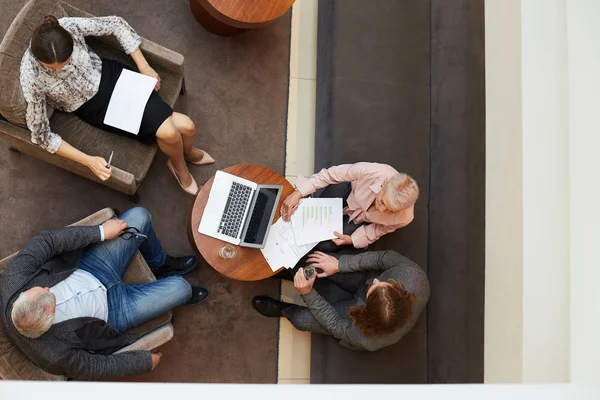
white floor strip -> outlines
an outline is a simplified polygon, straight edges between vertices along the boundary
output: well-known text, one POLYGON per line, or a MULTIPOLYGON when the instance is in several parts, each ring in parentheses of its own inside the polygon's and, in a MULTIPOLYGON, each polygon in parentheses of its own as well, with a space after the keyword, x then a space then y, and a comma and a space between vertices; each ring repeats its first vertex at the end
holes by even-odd
MULTIPOLYGON (((317 21, 318 0, 297 0, 293 7, 292 15, 290 61, 290 77, 285 176, 293 184, 297 175, 312 175, 314 168, 315 112, 316 84, 317 21)), ((310 383, 310 333, 297 330, 283 317, 280 324, 279 349, 278 384, 303 384, 310 383)), ((302 300, 290 281, 282 281, 282 300, 302 304, 302 300)))

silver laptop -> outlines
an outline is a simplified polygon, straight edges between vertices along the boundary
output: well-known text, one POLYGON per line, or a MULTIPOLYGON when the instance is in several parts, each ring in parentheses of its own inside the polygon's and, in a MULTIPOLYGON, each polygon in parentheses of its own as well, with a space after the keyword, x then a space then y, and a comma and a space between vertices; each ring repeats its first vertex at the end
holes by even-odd
POLYGON ((198 228, 198 232, 234 244, 247 247, 261 248, 265 246, 268 233, 281 195, 282 185, 260 185, 253 182, 222 171, 217 171, 213 183, 203 215, 198 228))

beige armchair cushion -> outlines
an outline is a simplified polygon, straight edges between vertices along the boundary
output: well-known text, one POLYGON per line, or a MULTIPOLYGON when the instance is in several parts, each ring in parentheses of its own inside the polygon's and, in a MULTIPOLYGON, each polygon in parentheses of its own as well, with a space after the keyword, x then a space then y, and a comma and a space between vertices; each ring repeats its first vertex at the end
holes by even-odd
MULTIPOLYGON (((0 324, 0 378, 15 380, 66 380, 68 377, 49 374, 32 363, 16 348, 4 333, 2 326, 0 324)), ((129 330, 129 333, 135 333, 144 336, 134 343, 120 351, 135 350, 151 350, 169 341, 173 336, 173 328, 171 324, 172 313, 170 311, 129 330)), ((123 281, 130 284, 152 282, 156 280, 140 253, 138 251, 123 276, 123 281)), ((114 210, 105 208, 71 225, 98 225, 115 216, 114 210)), ((0 274, 8 265, 17 253, 0 260, 0 274)))
POLYGON ((5 334, 0 324, 0 378, 4 380, 53 380, 58 381, 68 379, 64 376, 54 375, 46 372, 32 363, 16 348, 5 334))

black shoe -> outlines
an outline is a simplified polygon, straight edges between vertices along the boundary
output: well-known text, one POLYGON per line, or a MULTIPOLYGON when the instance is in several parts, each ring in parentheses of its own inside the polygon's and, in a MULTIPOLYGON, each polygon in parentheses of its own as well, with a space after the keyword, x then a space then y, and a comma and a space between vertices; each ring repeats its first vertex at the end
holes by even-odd
POLYGON ((176 275, 182 275, 187 273, 193 270, 197 265, 197 259, 195 256, 173 257, 167 255, 164 265, 160 267, 153 271, 153 272, 157 279, 161 279, 169 276, 176 275))
POLYGON ((279 301, 267 296, 256 296, 252 298, 252 303, 255 309, 261 314, 267 317, 279 317, 282 315, 281 312, 283 308, 290 304, 283 302, 279 301))
POLYGON ((196 286, 192 286, 192 296, 189 301, 185 304, 198 304, 204 301, 208 297, 209 293, 207 289, 202 287, 196 286))

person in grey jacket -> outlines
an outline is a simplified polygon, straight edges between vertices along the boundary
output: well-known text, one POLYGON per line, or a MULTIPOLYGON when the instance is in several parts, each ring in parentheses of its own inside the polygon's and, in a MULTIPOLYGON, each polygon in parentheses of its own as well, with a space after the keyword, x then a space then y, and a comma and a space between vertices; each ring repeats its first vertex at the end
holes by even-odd
POLYGON ((427 276, 417 264, 405 257, 393 251, 379 251, 367 252, 356 255, 343 255, 338 258, 317 251, 308 257, 307 262, 322 272, 307 280, 304 274, 304 269, 300 268, 294 277, 294 286, 300 293, 306 307, 278 301, 266 296, 257 296, 253 298, 253 305, 257 311, 268 317, 287 317, 296 329, 334 336, 343 345, 353 350, 375 351, 396 343, 411 330, 425 307, 430 295, 430 289, 427 276), (313 287, 317 277, 329 279, 347 292, 347 298, 331 303, 321 296, 313 287))
POLYGON ((171 257, 164 253, 153 229, 150 215, 145 209, 137 207, 124 213, 120 219, 112 219, 97 226, 75 226, 46 231, 35 237, 24 247, 0 275, 0 317, 5 333, 14 344, 30 361, 49 373, 85 380, 92 380, 136 374, 154 369, 160 360, 160 353, 152 355, 150 351, 130 351, 114 354, 112 353, 136 341, 139 336, 127 334, 127 330, 180 305, 198 303, 207 298, 209 292, 201 287, 193 287, 180 276, 196 267, 197 262, 195 256, 171 257), (150 283, 127 285, 120 278, 138 249, 159 280, 150 283))

